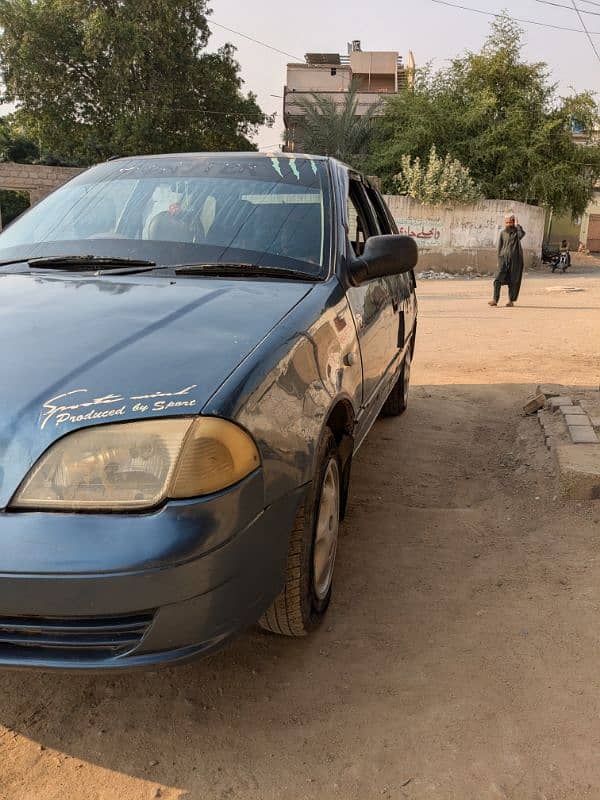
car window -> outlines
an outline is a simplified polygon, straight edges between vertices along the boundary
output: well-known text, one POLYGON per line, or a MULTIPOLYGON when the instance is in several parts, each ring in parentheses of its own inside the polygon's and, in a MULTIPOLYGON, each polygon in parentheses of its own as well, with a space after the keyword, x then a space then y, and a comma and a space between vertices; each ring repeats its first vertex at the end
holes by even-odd
POLYGON ((375 190, 370 187, 366 187, 366 195, 374 218, 376 223, 379 234, 384 235, 392 233, 387 215, 383 206, 383 202, 380 196, 375 190))
POLYGON ((377 233, 373 228, 373 223, 367 200, 360 182, 352 179, 349 182, 349 192, 347 200, 348 218, 347 222, 348 226, 348 237, 352 248, 356 257, 361 256, 364 251, 364 245, 368 237, 377 233))
POLYGON ((90 242, 116 242, 115 253, 123 251, 123 240, 128 240, 127 255, 154 259, 160 264, 169 259, 174 263, 207 261, 281 265, 293 268, 295 261, 311 266, 310 272, 318 273, 327 264, 329 228, 328 177, 324 162, 306 158, 197 157, 134 159, 109 163, 88 171, 59 189, 18 219, 0 235, 0 261, 9 258, 14 248, 30 245, 70 243, 69 253, 78 245, 86 254, 97 252, 90 242))
MULTIPOLYGON (((397 228, 391 219, 380 193, 371 187, 366 187, 366 194, 369 201, 369 205, 377 225, 378 233, 383 235, 392 234, 397 234, 397 228)), ((397 291, 410 293, 416 286, 415 272, 411 270, 410 272, 395 276, 393 278, 387 279, 395 283, 397 291)))

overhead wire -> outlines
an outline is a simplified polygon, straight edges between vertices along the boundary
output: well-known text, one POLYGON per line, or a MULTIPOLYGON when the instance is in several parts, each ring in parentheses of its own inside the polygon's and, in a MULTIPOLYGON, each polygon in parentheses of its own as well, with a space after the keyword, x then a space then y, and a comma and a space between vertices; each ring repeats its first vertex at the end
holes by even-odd
POLYGON ((348 65, 343 63, 335 64, 326 64, 308 63, 305 56, 303 57, 296 55, 280 49, 268 43, 258 39, 250 35, 218 23, 211 18, 206 20, 208 25, 214 25, 218 27, 277 53, 284 55, 302 63, 302 65, 314 69, 330 70, 332 68, 342 68, 348 65))
MULTIPOLYGON (((504 14, 487 11, 450 2, 447 0, 431 0, 431 2, 448 7, 497 18, 502 18, 504 14)), ((567 27, 539 21, 514 17, 510 17, 515 21, 524 24, 534 25, 551 29, 573 32, 580 34, 585 34, 585 31, 578 28, 567 27)), ((600 31, 589 31, 589 35, 600 35, 600 31)))
POLYGON ((581 25, 586 34, 592 48, 595 54, 598 61, 600 62, 600 53, 597 47, 588 30, 584 20, 580 11, 575 2, 575 0, 571 0, 573 8, 577 14, 581 25))
MULTIPOLYGON (((600 55, 591 37, 593 35, 600 35, 600 32, 589 31, 581 17, 581 13, 600 16, 600 12, 586 11, 578 8, 572 0, 572 7, 548 0, 535 0, 538 2, 571 10, 575 10, 580 19, 583 29, 561 26, 534 20, 514 18, 517 22, 587 35, 596 55, 600 59, 600 55)), ((211 18, 207 20, 208 26, 213 25, 250 41, 274 52, 304 62, 302 57, 288 52, 240 31, 224 25, 211 18)), ((466 6, 446 0, 431 0, 436 4, 493 17, 502 18, 502 14, 466 6)), ((218 115, 232 117, 244 117, 246 116, 232 112, 179 107, 175 110, 199 111, 204 114, 211 115, 218 115)), ((600 8, 600 3, 595 0, 579 0, 581 1, 600 8)), ((310 66, 328 68, 332 65, 315 65, 310 66)))
POLYGON ((253 37, 249 35, 226 26, 217 22, 211 18, 207 20, 208 25, 214 25, 236 35, 246 39, 273 51, 291 58, 302 61, 303 59, 298 56, 282 50, 274 46, 253 37))
MULTIPOLYGON (((513 18, 518 22, 553 29, 585 34, 589 40, 599 61, 600 55, 591 37, 593 35, 600 35, 600 32, 588 30, 580 13, 600 16, 600 12, 587 11, 578 9, 573 0, 573 8, 550 0, 536 0, 538 2, 571 10, 575 10, 580 19, 583 30, 529 19, 513 18)), ((304 63, 304 58, 284 50, 243 32, 224 25, 211 18, 207 20, 209 27, 213 25, 279 54, 296 60, 304 63)), ((446 0, 431 0, 436 4, 496 18, 501 18, 502 14, 466 6, 446 0)), ((241 118, 245 119, 246 115, 233 112, 210 110, 195 108, 174 107, 174 110, 187 111, 209 115, 241 118)), ((595 0, 579 0, 590 5, 600 8, 600 3, 595 0)), ((330 65, 316 65, 309 65, 329 69, 330 65)))
MULTIPOLYGON (((566 5, 562 3, 554 2, 551 0, 536 0, 536 2, 546 5, 567 9, 571 12, 572 8, 570 5, 566 5)), ((593 11, 585 10, 581 9, 581 13, 596 16, 600 16, 600 11, 593 11)))

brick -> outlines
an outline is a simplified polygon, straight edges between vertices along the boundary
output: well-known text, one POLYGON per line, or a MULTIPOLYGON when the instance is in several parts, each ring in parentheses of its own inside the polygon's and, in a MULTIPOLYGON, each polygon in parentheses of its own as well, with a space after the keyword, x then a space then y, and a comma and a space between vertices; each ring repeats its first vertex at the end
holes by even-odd
POLYGON ((12 190, 21 190, 29 192, 32 202, 39 200, 50 192, 64 183, 70 178, 82 172, 81 168, 52 167, 41 165, 21 165, 10 162, 0 163, 0 187, 12 190))
POLYGON ((591 423, 589 417, 585 414, 581 415, 569 414, 565 414, 565 422, 569 428, 574 427, 580 427, 591 428, 591 423))
POLYGON ((540 394, 544 394, 545 398, 549 398, 564 395, 568 395, 569 389, 563 385, 557 384, 542 384, 538 386, 537 392, 540 394))
POLYGON ((596 444, 600 443, 598 437, 593 428, 590 426, 569 426, 569 433, 574 444, 596 444))
POLYGON ((582 444, 578 445, 559 445, 555 451, 555 457, 558 469, 560 483, 563 495, 574 500, 581 500, 600 499, 600 447, 590 444, 582 444))
POLYGON ((587 416, 587 412, 580 406, 575 405, 573 406, 561 406, 560 410, 564 415, 568 415, 587 416))
POLYGON ((572 406, 573 404, 571 398, 567 396, 552 397, 548 402, 550 408, 556 410, 564 406, 572 406))
POLYGON ((544 408, 546 399, 543 394, 539 394, 529 399, 523 408, 524 414, 532 415, 536 413, 540 410, 544 408))

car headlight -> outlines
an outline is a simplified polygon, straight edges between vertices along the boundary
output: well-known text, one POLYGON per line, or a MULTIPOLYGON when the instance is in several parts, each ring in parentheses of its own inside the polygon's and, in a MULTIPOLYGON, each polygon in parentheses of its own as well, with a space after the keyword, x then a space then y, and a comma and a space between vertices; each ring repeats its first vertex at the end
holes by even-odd
POLYGON ((10 505, 12 509, 32 509, 66 511, 92 511, 134 510, 156 507, 166 500, 196 497, 219 491, 235 484, 260 466, 260 456, 251 437, 232 422, 210 417, 147 420, 100 426, 75 431, 56 442, 37 462, 19 489, 10 505))

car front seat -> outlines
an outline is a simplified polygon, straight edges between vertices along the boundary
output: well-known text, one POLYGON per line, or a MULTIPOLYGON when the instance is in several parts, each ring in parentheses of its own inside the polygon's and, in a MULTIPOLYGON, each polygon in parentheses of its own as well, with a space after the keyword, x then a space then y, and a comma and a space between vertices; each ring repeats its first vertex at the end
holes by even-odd
POLYGON ((153 217, 148 226, 146 238, 150 240, 181 242, 192 242, 193 237, 190 229, 185 223, 179 220, 172 214, 168 211, 162 211, 153 217))

